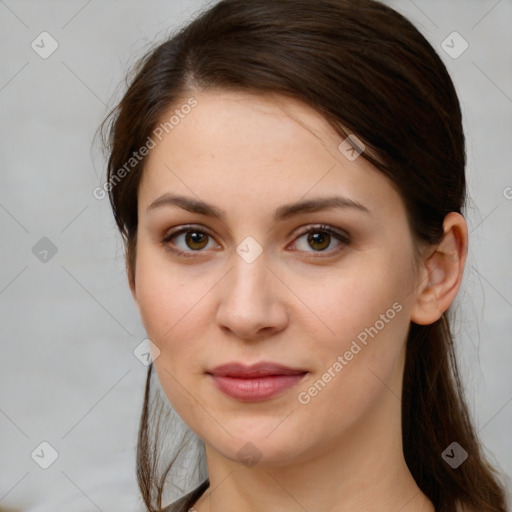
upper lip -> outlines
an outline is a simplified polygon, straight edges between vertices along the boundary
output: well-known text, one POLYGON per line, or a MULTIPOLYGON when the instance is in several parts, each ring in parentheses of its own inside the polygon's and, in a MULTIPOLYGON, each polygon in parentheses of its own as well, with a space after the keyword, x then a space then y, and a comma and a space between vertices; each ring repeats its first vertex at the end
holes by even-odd
POLYGON ((250 365, 245 365, 241 363, 235 362, 224 364, 216 367, 212 370, 206 372, 216 376, 228 377, 249 378, 253 378, 265 376, 280 375, 294 375, 306 373, 306 370, 300 369, 294 369, 278 363, 268 362, 265 361, 250 365))

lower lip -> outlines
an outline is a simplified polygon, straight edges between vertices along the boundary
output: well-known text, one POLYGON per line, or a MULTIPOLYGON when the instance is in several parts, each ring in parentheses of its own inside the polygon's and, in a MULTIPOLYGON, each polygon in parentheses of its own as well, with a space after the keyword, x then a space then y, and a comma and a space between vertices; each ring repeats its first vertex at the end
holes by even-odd
POLYGON ((307 373, 302 374, 284 375, 265 376, 254 378, 240 378, 211 375, 215 384, 222 392, 231 397, 239 400, 248 401, 261 401, 275 396, 296 385, 307 373))

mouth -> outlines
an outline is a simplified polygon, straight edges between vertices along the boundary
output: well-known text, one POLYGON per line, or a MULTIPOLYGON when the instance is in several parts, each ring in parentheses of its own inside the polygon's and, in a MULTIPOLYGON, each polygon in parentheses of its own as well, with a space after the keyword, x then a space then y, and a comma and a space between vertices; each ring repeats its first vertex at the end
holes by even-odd
POLYGON ((243 401, 262 401, 278 395, 298 384, 308 372, 308 370, 292 368, 280 364, 269 362, 263 362, 248 366, 238 363, 230 363, 216 367, 212 370, 206 372, 220 391, 235 399, 243 401))

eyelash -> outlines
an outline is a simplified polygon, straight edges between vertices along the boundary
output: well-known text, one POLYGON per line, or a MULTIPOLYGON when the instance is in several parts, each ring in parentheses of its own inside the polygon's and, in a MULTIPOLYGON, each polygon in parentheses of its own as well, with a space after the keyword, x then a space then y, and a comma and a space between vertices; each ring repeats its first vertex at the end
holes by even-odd
MULTIPOLYGON (((316 255, 304 256, 307 259, 332 256, 340 251, 346 246, 350 244, 350 240, 348 235, 338 231, 330 226, 321 224, 319 225, 313 226, 306 230, 299 233, 295 240, 311 233, 319 233, 317 232, 327 233, 341 242, 341 245, 337 248, 326 251, 305 251, 316 253, 316 255), (323 255, 327 252, 327 256, 323 255)), ((171 246, 171 240, 180 235, 185 233, 192 232, 200 233, 206 235, 211 238, 215 238, 207 232, 193 225, 187 225, 176 231, 169 233, 163 238, 162 243, 166 249, 179 256, 187 258, 194 257, 199 253, 204 252, 203 250, 198 250, 184 251, 171 246)))

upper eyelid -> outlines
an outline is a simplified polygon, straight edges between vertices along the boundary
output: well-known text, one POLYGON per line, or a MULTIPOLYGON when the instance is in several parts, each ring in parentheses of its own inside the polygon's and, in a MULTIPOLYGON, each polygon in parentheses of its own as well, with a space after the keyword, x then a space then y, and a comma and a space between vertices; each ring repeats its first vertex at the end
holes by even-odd
MULTIPOLYGON (((300 236, 314 229, 334 232, 335 233, 341 236, 349 237, 349 234, 344 229, 326 224, 318 223, 316 224, 306 224, 298 227, 293 231, 300 231, 295 235, 300 236)), ((171 231, 167 231, 164 238, 180 234, 184 232, 195 230, 201 232, 203 232, 214 238, 216 237, 206 228, 200 225, 190 224, 185 224, 177 227, 171 231)))

